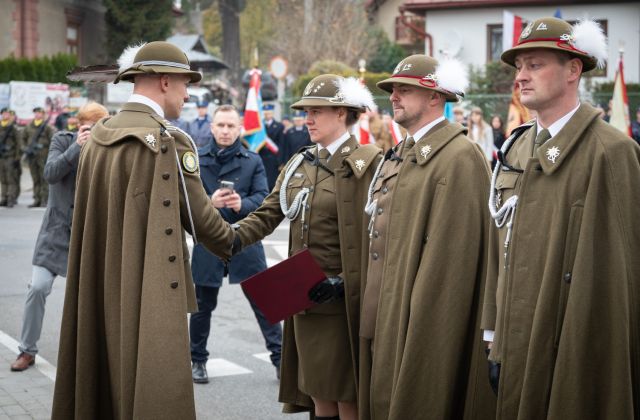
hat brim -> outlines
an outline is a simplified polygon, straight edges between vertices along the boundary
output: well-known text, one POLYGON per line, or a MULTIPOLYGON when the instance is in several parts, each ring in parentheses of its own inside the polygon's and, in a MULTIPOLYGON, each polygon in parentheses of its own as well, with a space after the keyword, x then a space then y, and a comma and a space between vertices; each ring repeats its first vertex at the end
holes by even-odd
POLYGON ((430 87, 420 83, 421 79, 404 77, 400 76, 396 76, 381 81, 376 84, 377 87, 389 93, 392 93, 393 85, 397 83, 410 85, 437 92, 445 96, 446 102, 458 102, 458 95, 441 89, 430 87))
POLYGON ((565 52, 579 59, 583 62, 583 66, 582 73, 595 69, 597 65, 597 60, 590 56, 568 48, 559 46, 567 44, 552 41, 532 41, 515 46, 503 52, 500 59, 505 63, 515 68, 515 59, 517 55, 523 51, 531 49, 550 49, 565 52))
POLYGON ((190 80, 190 83, 195 83, 202 80, 202 75, 200 72, 167 66, 140 66, 128 69, 118 74, 118 75, 114 81, 114 85, 120 81, 132 81, 136 75, 145 74, 167 74, 176 75, 181 74, 189 76, 190 80))
POLYGON ((365 112, 367 108, 363 107, 357 107, 349 104, 332 102, 328 99, 316 98, 306 98, 304 97, 290 106, 295 110, 302 110, 306 107, 342 107, 354 110, 360 112, 365 112))

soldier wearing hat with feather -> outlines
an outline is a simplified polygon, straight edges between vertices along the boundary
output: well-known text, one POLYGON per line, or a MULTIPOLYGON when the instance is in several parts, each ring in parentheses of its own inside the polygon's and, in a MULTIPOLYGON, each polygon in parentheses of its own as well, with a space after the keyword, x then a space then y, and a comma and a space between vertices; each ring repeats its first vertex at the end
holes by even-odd
POLYGON ((198 247, 202 244, 222 258, 229 258, 234 233, 213 206, 200 181, 196 148, 191 138, 181 130, 171 126, 165 118, 177 118, 187 97, 187 84, 201 80, 201 74, 191 70, 185 53, 168 42, 152 42, 125 50, 116 80, 134 82, 134 93, 116 116, 103 119, 92 128, 90 141, 83 147, 78 169, 65 298, 52 419, 195 419, 195 412, 186 313, 197 310, 184 229, 190 231, 198 247))
POLYGON ((285 403, 285 412, 313 410, 317 419, 357 419, 357 354, 360 299, 361 262, 366 255, 367 221, 362 213, 366 200, 368 187, 380 156, 380 150, 372 145, 361 146, 348 130, 358 119, 359 114, 374 106, 371 94, 357 79, 325 74, 311 80, 304 91, 303 97, 291 107, 306 112, 306 122, 313 145, 302 149, 291 158, 279 175, 274 190, 257 210, 240 222, 237 234, 243 246, 247 246, 269 235, 285 218, 290 220, 289 255, 307 248, 328 277, 311 290, 309 296, 316 306, 285 321, 281 369, 280 401, 285 403))
POLYGON ((411 55, 398 64, 391 77, 378 83, 380 88, 390 93, 394 120, 407 130, 407 137, 385 155, 370 186, 366 211, 370 216, 370 244, 360 326, 360 419, 486 419, 494 416, 495 398, 486 379, 486 364, 480 326, 481 299, 487 266, 486 251, 491 228, 485 202, 489 187, 489 167, 481 149, 466 136, 467 129, 460 124, 448 122, 443 115, 446 102, 457 102, 469 82, 463 64, 453 59, 438 60, 425 55, 411 55))
POLYGON ((602 28, 594 21, 584 20, 572 26, 563 20, 549 17, 535 20, 524 29, 515 47, 502 53, 502 61, 516 68, 516 81, 521 91, 522 104, 536 112, 537 118, 514 130, 502 147, 493 175, 488 205, 500 235, 491 249, 498 259, 497 271, 488 277, 482 325, 487 340, 492 342, 489 358, 493 366, 492 384, 497 388, 497 418, 528 420, 551 419, 634 419, 640 415, 640 235, 637 217, 640 204, 640 147, 599 118, 598 111, 588 104, 579 102, 578 88, 582 73, 603 65, 607 57, 607 47, 602 28))

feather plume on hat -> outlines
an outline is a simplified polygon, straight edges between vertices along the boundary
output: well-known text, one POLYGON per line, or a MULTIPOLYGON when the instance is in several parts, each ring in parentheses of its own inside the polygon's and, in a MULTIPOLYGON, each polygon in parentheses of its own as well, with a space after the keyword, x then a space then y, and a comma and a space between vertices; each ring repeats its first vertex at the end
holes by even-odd
POLYGON ((435 72, 435 75, 438 87, 447 91, 454 93, 463 97, 469 83, 469 80, 467 71, 463 64, 458 60, 453 58, 446 58, 438 62, 435 72))
POLYGON ((121 72, 130 68, 134 63, 135 57, 141 48, 146 45, 146 42, 140 42, 140 43, 129 46, 126 48, 118 59, 119 71, 121 72))
POLYGON ((604 34, 603 29, 597 22, 586 18, 581 20, 572 27, 572 31, 571 38, 575 47, 593 57, 597 60, 597 68, 603 68, 606 62, 608 55, 606 38, 604 34))
POLYGON ((340 78, 336 83, 338 90, 338 94, 343 96, 344 102, 361 107, 365 107, 371 110, 376 106, 372 95, 368 88, 362 84, 359 80, 354 77, 349 77, 345 78, 340 78))

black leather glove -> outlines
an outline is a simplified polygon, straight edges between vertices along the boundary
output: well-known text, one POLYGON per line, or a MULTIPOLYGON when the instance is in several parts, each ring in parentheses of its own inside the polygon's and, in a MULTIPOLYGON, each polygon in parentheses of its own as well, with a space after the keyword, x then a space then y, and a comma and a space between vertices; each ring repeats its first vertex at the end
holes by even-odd
POLYGON ((239 228, 239 224, 232 224, 231 226, 234 231, 234 239, 232 244, 231 255, 232 256, 233 256, 237 254, 241 251, 242 251, 242 245, 241 240, 237 232, 239 228))
POLYGON ((344 296, 344 283, 342 278, 337 276, 335 277, 329 277, 314 286, 309 290, 308 295, 309 299, 315 303, 319 304, 329 302, 333 300, 338 299, 344 296))
MULTIPOLYGON (((498 393, 500 372, 501 364, 490 360, 488 360, 488 376, 490 385, 496 397, 498 393)), ((486 351, 487 357, 491 351, 487 348, 486 351)))

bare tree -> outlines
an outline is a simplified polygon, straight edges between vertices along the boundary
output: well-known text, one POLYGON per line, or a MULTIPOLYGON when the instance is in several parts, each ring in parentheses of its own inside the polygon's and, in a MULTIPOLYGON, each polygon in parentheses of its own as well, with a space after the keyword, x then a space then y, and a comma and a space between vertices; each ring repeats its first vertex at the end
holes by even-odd
POLYGON ((279 29, 268 45, 269 49, 268 53, 281 55, 288 59, 290 72, 297 75, 307 72, 314 62, 322 60, 336 60, 355 66, 359 58, 365 58, 375 41, 368 29, 370 25, 363 0, 306 0, 302 2, 294 0, 280 0, 274 12, 274 24, 279 29))

